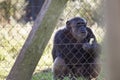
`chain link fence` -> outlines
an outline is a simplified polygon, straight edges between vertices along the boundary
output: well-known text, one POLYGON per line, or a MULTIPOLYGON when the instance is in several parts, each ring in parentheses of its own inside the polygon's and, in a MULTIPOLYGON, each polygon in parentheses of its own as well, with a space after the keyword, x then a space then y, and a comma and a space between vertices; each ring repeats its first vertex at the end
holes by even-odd
MULTIPOLYGON (((40 0, 18 0, 16 1, 12 0, 6 1, 8 0, 3 0, 1 1, 0 2, 0 19, 1 17, 0 24, 0 80, 5 80, 8 74, 14 63, 16 58, 26 39, 31 29, 35 19, 41 7, 40 4, 44 3, 44 0, 43 1, 43 2, 40 0), (33 3, 37 3, 38 4, 33 4, 33 3), (36 8, 36 12, 35 10, 36 8)), ((95 35, 97 40, 100 45, 102 45, 105 32, 103 20, 104 17, 103 12, 103 0, 69 0, 66 5, 62 6, 64 7, 64 10, 60 17, 56 26, 56 28, 42 56, 39 62, 33 75, 32 80, 52 80, 52 76, 53 76, 51 69, 52 69, 53 61, 51 53, 53 45, 53 40, 55 32, 60 28, 66 25, 66 21, 74 17, 79 16, 80 16, 86 19, 88 27, 90 27, 95 35)), ((99 76, 98 75, 98 80, 105 80, 105 75, 103 69, 102 69, 99 76)), ((104 60, 104 53, 100 54, 100 58, 101 66, 104 60)), ((85 80, 82 78, 80 78, 76 80, 85 80)), ((67 77, 63 80, 69 80, 67 77)))

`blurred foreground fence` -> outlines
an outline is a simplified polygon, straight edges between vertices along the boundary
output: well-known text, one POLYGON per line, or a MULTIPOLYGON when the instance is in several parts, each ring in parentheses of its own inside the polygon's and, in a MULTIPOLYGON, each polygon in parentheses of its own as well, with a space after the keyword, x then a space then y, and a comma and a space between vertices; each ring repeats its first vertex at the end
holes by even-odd
MULTIPOLYGON (((16 1, 12 0, 6 1, 8 0, 3 0, 1 1, 0 2, 0 19, 1 17, 0 24, 0 80, 5 80, 8 74, 14 63, 16 58, 26 39, 31 29, 35 19, 41 7, 42 3, 44 3, 44 1, 42 0, 20 0, 16 1)), ((103 20, 103 3, 104 3, 103 0, 69 0, 66 5, 62 6, 64 7, 64 10, 59 19, 54 32, 53 31, 53 35, 49 41, 49 42, 39 62, 33 75, 33 76, 32 80, 52 80, 52 75, 51 68, 53 63, 51 54, 53 38, 55 31, 59 28, 63 26, 65 26, 66 21, 71 18, 76 16, 80 16, 85 18, 87 20, 88 24, 88 25, 93 31, 97 38, 98 42, 102 45, 105 32, 103 20)), ((98 80, 106 80, 104 79, 105 75, 103 69, 101 72, 98 80)), ((104 53, 102 53, 101 56, 101 63, 103 62, 105 58, 104 53)), ((48 26, 49 28, 49 25, 48 26)))

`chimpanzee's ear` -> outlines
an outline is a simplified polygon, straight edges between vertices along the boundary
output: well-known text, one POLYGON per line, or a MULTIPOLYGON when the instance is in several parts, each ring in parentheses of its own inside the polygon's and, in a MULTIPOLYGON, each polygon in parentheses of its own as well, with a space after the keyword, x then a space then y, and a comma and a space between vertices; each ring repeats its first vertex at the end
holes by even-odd
POLYGON ((85 22, 86 24, 87 26, 87 21, 85 22))
POLYGON ((66 26, 69 26, 70 25, 70 21, 67 21, 66 24, 66 26))
POLYGON ((68 29, 72 28, 70 26, 70 21, 67 21, 66 24, 66 28, 68 29))

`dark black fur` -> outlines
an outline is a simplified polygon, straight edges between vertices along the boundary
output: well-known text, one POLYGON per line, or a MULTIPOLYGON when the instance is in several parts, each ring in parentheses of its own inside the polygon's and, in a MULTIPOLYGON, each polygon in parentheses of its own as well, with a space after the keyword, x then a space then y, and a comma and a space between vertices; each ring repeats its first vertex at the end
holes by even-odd
POLYGON ((68 69, 71 70, 72 74, 77 77, 81 76, 81 75, 85 77, 86 78, 91 78, 92 75, 93 79, 95 75, 95 77, 99 74, 94 75, 93 69, 95 69, 97 65, 96 64, 94 65, 93 63, 96 63, 96 61, 98 57, 98 51, 96 51, 98 47, 98 44, 97 44, 95 36, 91 30, 90 28, 86 27, 87 32, 87 36, 82 40, 79 43, 78 41, 75 37, 74 39, 72 32, 71 34, 71 29, 67 27, 63 28, 65 29, 60 29, 56 34, 54 40, 54 44, 52 53, 53 59, 54 62, 57 57, 58 57, 64 60, 66 65, 67 65, 68 69), (87 43, 90 43, 91 38, 95 40, 94 41, 92 44, 89 44, 90 48, 88 49, 84 49, 83 46, 84 45, 87 43), (79 68, 79 73, 78 71, 79 68), (96 45, 97 47, 95 47, 96 45), (90 64, 91 62, 92 64, 90 64))

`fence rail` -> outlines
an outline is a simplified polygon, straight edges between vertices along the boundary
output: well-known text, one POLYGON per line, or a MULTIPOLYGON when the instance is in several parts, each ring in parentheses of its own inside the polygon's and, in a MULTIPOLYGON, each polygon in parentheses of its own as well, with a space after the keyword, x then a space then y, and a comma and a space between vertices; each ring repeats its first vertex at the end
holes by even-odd
MULTIPOLYGON (((0 19, 1 17, 0 24, 0 72, 0 80, 5 80, 11 69, 19 52, 23 45, 29 33, 33 27, 32 26, 41 7, 44 2, 44 0, 18 0, 18 2, 13 0, 8 1, 4 0, 0 2, 0 19)), ((63 6, 64 8, 63 12, 59 18, 56 28, 52 35, 50 40, 36 68, 33 75, 32 80, 52 80, 52 76, 53 76, 51 69, 52 69, 53 61, 51 53, 52 52, 53 44, 53 39, 56 32, 59 28, 61 28, 66 25, 66 21, 74 17, 79 16, 85 18, 87 22, 87 26, 92 29, 93 33, 94 33, 99 44, 102 45, 103 39, 105 32, 103 20, 103 4, 103 0, 69 0, 66 5, 63 6)), ((105 75, 102 66, 102 69, 99 76, 98 75, 98 80, 104 80, 105 75)), ((102 63, 97 63, 102 65, 105 58, 104 53, 100 54, 100 62, 102 63)), ((68 43, 63 45, 70 45, 77 44, 78 46, 78 43, 68 43)), ((78 79, 76 80, 85 80, 82 78, 78 79)), ((65 80, 69 80, 66 76, 65 80)), ((95 64, 93 63, 89 63, 90 65, 95 64)), ((57 45, 61 45, 62 44, 55 44, 57 45)))

